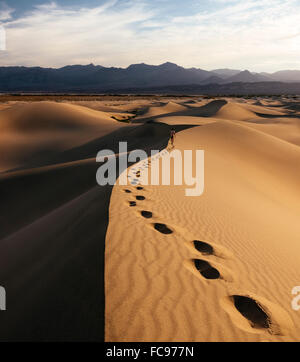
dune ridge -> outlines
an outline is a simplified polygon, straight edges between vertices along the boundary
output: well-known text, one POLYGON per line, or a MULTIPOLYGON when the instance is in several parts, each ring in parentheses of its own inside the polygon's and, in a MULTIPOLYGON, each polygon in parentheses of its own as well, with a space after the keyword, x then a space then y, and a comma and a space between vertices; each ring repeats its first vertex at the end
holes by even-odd
MULTIPOLYGON (((10 298, 10 309, 0 315, 0 341, 185 341, 299 341, 300 314, 291 309, 291 289, 299 283, 299 207, 300 156, 298 103, 287 98, 267 100, 263 98, 249 99, 166 98, 157 96, 150 99, 72 102, 8 103, 0 107, 0 141, 2 158, 0 164, 1 229, 0 234, 0 278, 10 298), (199 197, 185 197, 185 189, 188 185, 153 186, 141 184, 154 161, 167 158, 172 149, 168 141, 171 126, 176 129, 175 150, 205 150, 205 193, 199 197), (128 141, 128 152, 137 149, 160 151, 158 155, 128 166, 130 184, 101 187, 96 184, 96 155, 102 149, 112 149, 118 158, 118 143, 128 141)), ((126 170, 117 170, 121 177, 126 170)))
MULTIPOLYGON (((300 150, 298 146, 250 126, 247 120, 260 117, 238 105, 226 104, 213 117, 221 117, 217 121, 180 132, 176 139, 176 149, 204 149, 206 154, 205 165, 205 193, 200 197, 185 197, 184 186, 157 186, 133 184, 126 187, 115 185, 111 197, 108 229, 106 237, 105 273, 106 287, 106 320, 105 331, 106 341, 183 341, 299 341, 299 315, 291 309, 291 290, 299 281, 299 246, 298 237, 300 229, 297 221, 300 209, 299 172, 300 150), (137 202, 136 195, 142 195, 146 198, 137 202), (142 212, 147 212, 148 218, 143 217, 142 212), (133 207, 127 205, 134 201, 133 207)), ((138 172, 141 180, 152 159, 133 167, 133 172, 138 172)), ((166 157, 166 149, 158 157, 166 157)))
MULTIPOLYGON (((105 237, 108 220, 108 210, 112 186, 101 187, 96 184, 96 173, 99 166, 95 159, 98 152, 103 149, 112 149, 117 155, 119 142, 128 139, 128 151, 138 148, 165 148, 169 130, 167 126, 160 124, 144 124, 130 125, 107 119, 102 122, 95 110, 91 122, 96 124, 88 131, 89 137, 86 143, 78 142, 77 134, 65 133, 61 149, 53 145, 54 155, 50 153, 40 155, 40 147, 33 152, 37 162, 28 159, 28 153, 24 160, 17 158, 17 169, 0 173, 0 211, 1 219, 0 242, 0 284, 5 286, 9 300, 9 309, 0 315, 0 341, 104 341, 104 259, 105 237)), ((83 113, 77 114, 78 107, 67 107, 51 103, 29 105, 35 112, 28 112, 28 123, 35 127, 38 122, 36 110, 42 107, 44 112, 38 112, 42 123, 54 121, 53 129, 57 120, 51 110, 63 111, 73 129, 72 118, 75 112, 80 128, 86 129, 85 116, 90 113, 81 108, 83 113)), ((47 130, 43 130, 50 142, 54 141, 55 135, 47 130)), ((13 104, 8 107, 12 113, 19 107, 23 108, 23 104, 13 104)), ((23 130, 20 134, 29 142, 25 135, 23 130)), ((5 148, 5 152, 10 153, 9 148, 5 148)), ((16 144, 21 146, 16 138, 16 144)))
POLYGON ((97 137, 101 137, 123 126, 122 124, 112 119, 111 116, 103 112, 93 110, 76 105, 66 104, 51 102, 39 102, 41 103, 16 104, 0 112, 0 151, 2 155, 0 166, 0 172, 16 168, 24 164, 27 159, 40 157, 45 160, 51 156, 76 146, 82 145, 97 137))

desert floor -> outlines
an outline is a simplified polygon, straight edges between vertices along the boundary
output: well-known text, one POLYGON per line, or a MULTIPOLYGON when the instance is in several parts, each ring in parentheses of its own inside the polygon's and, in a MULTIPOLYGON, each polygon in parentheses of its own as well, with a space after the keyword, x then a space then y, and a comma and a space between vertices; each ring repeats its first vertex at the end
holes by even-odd
POLYGON ((0 218, 0 284, 7 289, 7 311, 0 314, 0 341, 7 341, 300 341, 300 312, 292 309, 292 289, 300 284, 300 167, 300 99, 289 97, 218 98, 194 97, 99 97, 92 98, 40 98, 2 99, 0 106, 0 218), (157 163, 161 172, 162 162, 175 150, 205 150, 205 190, 202 196, 186 197, 186 185, 154 186, 144 184, 151 165, 157 163), (99 187, 96 182, 96 173, 100 165, 96 160, 97 153, 105 148, 117 153, 121 141, 128 141, 128 149, 159 150, 159 154, 119 170, 119 174, 128 178, 129 184, 99 187), (171 126, 177 131, 174 149, 168 143, 171 126))

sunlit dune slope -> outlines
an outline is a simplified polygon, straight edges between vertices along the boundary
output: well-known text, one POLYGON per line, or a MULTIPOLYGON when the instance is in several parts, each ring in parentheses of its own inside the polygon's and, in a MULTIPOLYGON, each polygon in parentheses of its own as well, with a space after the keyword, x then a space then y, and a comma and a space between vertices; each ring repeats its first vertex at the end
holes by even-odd
MULTIPOLYGON (((185 197, 184 186, 144 186, 138 190, 139 185, 115 186, 111 197, 109 226, 106 238, 106 341, 299 341, 300 314, 291 309, 291 289, 299 283, 300 248, 299 243, 300 226, 298 220, 300 209, 299 172, 300 152, 299 147, 264 133, 232 121, 221 121, 185 130, 177 135, 176 146, 178 150, 205 149, 205 193, 199 197, 185 197), (258 319, 252 316, 259 315, 258 319)), ((142 177, 147 165, 142 163, 133 169, 140 172, 142 177)), ((162 153, 161 158, 167 157, 167 153, 162 153)))
POLYGON ((103 136, 123 126, 104 112, 95 111, 81 106, 51 102, 39 102, 41 103, 21 104, 16 104, 11 107, 0 112, 0 151, 2 155, 0 163, 0 171, 15 168, 21 165, 32 157, 47 157, 58 152, 72 148, 84 143, 97 137, 103 136))

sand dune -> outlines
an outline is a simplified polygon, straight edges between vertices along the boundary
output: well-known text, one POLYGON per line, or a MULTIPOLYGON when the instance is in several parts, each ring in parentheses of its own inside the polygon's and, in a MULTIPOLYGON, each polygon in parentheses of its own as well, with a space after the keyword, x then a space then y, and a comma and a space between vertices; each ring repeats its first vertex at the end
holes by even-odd
POLYGON ((163 119, 171 117, 213 117, 228 103, 224 100, 216 100, 208 102, 198 102, 192 105, 187 105, 185 102, 185 106, 180 105, 173 102, 163 105, 151 108, 148 112, 142 115, 135 118, 134 123, 138 122, 153 121, 158 120, 163 123, 163 119))
MULTIPOLYGON (((238 122, 219 120, 220 121, 186 130, 177 135, 176 149, 204 149, 206 153, 205 193, 199 198, 186 197, 182 186, 144 186, 139 190, 137 185, 124 187, 115 185, 110 204, 110 220, 106 240, 106 341, 299 341, 300 316, 291 309, 291 290, 299 281, 299 246, 298 237, 300 230, 297 220, 300 210, 299 173, 300 147, 238 122)), ((253 117, 252 113, 236 105, 229 104, 220 110, 219 117, 244 120, 253 117)), ((133 168, 136 172, 140 169, 141 177, 147 168, 142 162, 133 168)), ((161 153, 160 158, 166 157, 166 153, 161 153)))
POLYGON ((111 123, 111 118, 106 113, 89 109, 81 106, 51 102, 38 102, 40 103, 18 104, 1 113, 1 126, 10 129, 22 131, 29 131, 31 132, 41 130, 45 131, 53 129, 71 129, 79 127, 98 124, 100 118, 102 122, 111 123))
POLYGON ((283 106, 284 104, 282 100, 281 101, 277 100, 267 100, 269 101, 264 100, 260 100, 259 103, 261 103, 256 105, 259 105, 271 107, 283 106))
POLYGON ((214 116, 214 117, 223 119, 228 120, 235 120, 242 121, 254 119, 258 117, 254 112, 244 108, 241 104, 227 103, 229 104, 224 105, 214 116))
POLYGON ((283 118, 277 117, 279 118, 266 118, 268 119, 261 118, 250 123, 250 122, 246 125, 268 134, 296 145, 300 146, 300 119, 294 118, 283 118))
POLYGON ((0 165, 0 172, 22 166, 26 160, 39 157, 46 158, 50 156, 85 143, 95 138, 103 136, 116 130, 124 125, 111 118, 111 115, 76 105, 53 103, 55 102, 39 102, 41 103, 23 104, 16 104, 9 108, 0 112, 0 151, 2 155, 0 165))
POLYGON ((108 222, 108 210, 112 186, 102 187, 96 185, 96 173, 99 166, 96 162, 95 157, 99 151, 108 148, 118 153, 118 143, 128 139, 128 150, 139 148, 164 148, 169 135, 169 127, 161 124, 124 125, 111 133, 101 127, 100 121, 99 130, 95 131, 93 140, 79 146, 56 152, 56 157, 45 156, 41 166, 36 165, 30 169, 26 161, 21 170, 0 174, 0 211, 1 217, 0 244, 0 279, 9 296, 9 308, 5 313, 1 313, 0 328, 0 341, 104 341, 104 255, 105 235, 108 222), (105 135, 95 138, 96 133, 105 135))
POLYGON ((281 112, 277 107, 276 110, 271 108, 255 105, 250 105, 246 103, 247 104, 243 104, 242 107, 255 113, 264 115, 283 116, 285 112, 281 112))
POLYGON ((165 114, 174 113, 182 111, 185 111, 187 108, 185 106, 177 104, 178 103, 173 102, 169 102, 167 103, 159 106, 155 106, 149 107, 147 111, 139 117, 137 117, 137 119, 141 119, 159 116, 165 114))
POLYGON ((206 117, 186 116, 171 116, 173 115, 165 117, 159 118, 161 117, 155 118, 155 122, 159 122, 164 123, 170 125, 181 125, 185 124, 192 125, 202 125, 209 124, 214 122, 219 121, 219 119, 211 117, 206 117))
POLYGON ((103 341, 203 341, 300 341, 300 314, 291 308, 292 288, 300 284, 299 266, 300 160, 299 121, 296 103, 286 99, 268 101, 260 97, 254 100, 244 99, 162 98, 156 97, 150 99, 80 102, 71 104, 50 102, 32 103, 16 102, 0 106, 0 211, 1 219, 0 240, 0 280, 9 295, 9 309, 0 315, 0 341, 103 341), (119 142, 128 141, 128 149, 160 150, 157 160, 167 159, 171 149, 168 139, 171 126, 176 128, 175 150, 205 150, 205 191, 201 197, 185 197, 186 185, 154 186, 141 184, 155 158, 142 161, 128 167, 130 185, 97 186, 95 176, 99 165, 94 161, 98 151, 111 148, 117 155, 119 142), (132 123, 119 122, 111 116, 132 117, 132 123))

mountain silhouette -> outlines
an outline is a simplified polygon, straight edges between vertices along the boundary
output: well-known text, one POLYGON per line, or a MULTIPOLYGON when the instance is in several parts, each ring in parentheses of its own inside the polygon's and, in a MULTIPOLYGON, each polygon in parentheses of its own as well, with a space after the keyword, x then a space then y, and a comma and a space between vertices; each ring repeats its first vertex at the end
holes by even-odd
POLYGON ((140 89, 168 87, 176 86, 203 85, 209 86, 214 84, 245 83, 268 82, 278 81, 285 82, 295 82, 300 81, 300 71, 283 71, 272 74, 268 73, 253 73, 247 70, 241 72, 236 70, 226 69, 222 69, 211 71, 195 68, 185 68, 171 62, 167 62, 160 65, 149 65, 144 63, 131 65, 126 68, 106 67, 99 65, 90 64, 86 65, 68 65, 57 69, 53 68, 31 67, 0 67, 0 92, 7 92, 103 92, 118 91, 134 89, 140 89))
POLYGON ((243 83, 250 82, 260 82, 271 81, 273 80, 269 77, 259 74, 254 74, 247 70, 245 70, 226 79, 226 83, 241 82, 245 82, 243 83))

